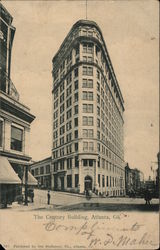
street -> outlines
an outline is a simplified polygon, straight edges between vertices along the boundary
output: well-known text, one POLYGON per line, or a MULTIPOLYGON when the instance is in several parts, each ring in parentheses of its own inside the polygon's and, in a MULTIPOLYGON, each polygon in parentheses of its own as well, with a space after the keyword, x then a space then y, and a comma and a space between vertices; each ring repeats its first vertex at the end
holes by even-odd
POLYGON ((89 200, 87 200, 85 196, 79 194, 67 193, 66 192, 50 191, 50 196, 51 196, 49 206, 47 203, 47 190, 43 190, 35 189, 34 192, 34 202, 32 203, 29 202, 27 207, 22 204, 13 203, 11 207, 12 209, 21 211, 32 210, 67 210, 65 211, 74 210, 91 210, 114 211, 135 211, 133 210, 142 211, 158 211, 159 207, 159 200, 157 199, 152 199, 151 201, 151 205, 145 205, 145 200, 142 198, 129 198, 125 197, 109 198, 110 197, 103 198, 97 197, 93 197, 89 200))

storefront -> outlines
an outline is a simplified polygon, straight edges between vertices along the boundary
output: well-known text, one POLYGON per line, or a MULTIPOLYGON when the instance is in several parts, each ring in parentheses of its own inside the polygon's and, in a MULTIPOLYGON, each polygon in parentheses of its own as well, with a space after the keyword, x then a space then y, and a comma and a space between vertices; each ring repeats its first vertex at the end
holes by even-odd
POLYGON ((15 197, 19 194, 20 190, 21 184, 22 183, 18 175, 13 169, 7 158, 5 157, 0 156, 0 206, 1 208, 6 207, 7 207, 7 204, 11 204, 15 199, 15 197))

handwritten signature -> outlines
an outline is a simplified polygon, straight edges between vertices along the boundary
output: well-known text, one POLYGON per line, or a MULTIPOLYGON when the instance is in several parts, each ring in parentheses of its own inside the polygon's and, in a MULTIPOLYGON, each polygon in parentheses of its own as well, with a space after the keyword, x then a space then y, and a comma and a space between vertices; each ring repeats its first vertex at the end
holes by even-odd
POLYGON ((139 231, 144 225, 137 222, 131 225, 130 227, 126 228, 121 228, 117 229, 121 234, 121 235, 110 233, 107 232, 108 228, 105 226, 107 225, 101 226, 102 224, 97 221, 93 223, 90 223, 87 221, 83 223, 79 226, 65 225, 55 221, 51 221, 43 224, 46 231, 68 232, 72 232, 75 236, 76 235, 82 236, 86 238, 88 242, 88 247, 92 248, 93 247, 104 247, 110 245, 117 246, 115 247, 128 246, 140 245, 142 246, 146 245, 150 246, 154 246, 158 245, 156 243, 152 241, 151 237, 147 232, 143 232, 143 233, 139 235, 139 238, 135 237, 134 234, 125 235, 123 232, 125 231, 132 232, 139 231), (99 230, 103 230, 103 238, 102 236, 98 231, 99 230))

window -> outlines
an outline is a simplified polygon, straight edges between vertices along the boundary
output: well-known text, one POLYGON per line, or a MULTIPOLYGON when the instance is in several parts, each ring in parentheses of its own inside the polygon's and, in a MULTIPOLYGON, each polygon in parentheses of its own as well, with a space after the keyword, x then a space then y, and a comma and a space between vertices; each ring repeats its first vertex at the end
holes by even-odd
POLYGON ((105 159, 102 159, 102 168, 105 168, 105 159))
POLYGON ((100 85, 98 81, 97 83, 97 91, 101 92, 100 91, 100 85))
POLYGON ((89 37, 93 36, 93 31, 88 31, 88 36, 91 36, 89 37))
POLYGON ((58 89, 57 89, 54 94, 54 98, 55 100, 58 96, 58 89))
POLYGON ((85 88, 93 88, 93 80, 91 79, 83 79, 82 82, 82 87, 85 88))
POLYGON ((78 80, 74 82, 75 90, 79 89, 78 88, 78 80))
POLYGON ((88 138, 93 138, 93 129, 83 129, 83 137, 88 138))
POLYGON ((39 170, 37 167, 35 170, 35 175, 36 177, 39 173, 38 174, 39 170))
POLYGON ((61 137, 60 140, 60 145, 63 145, 64 143, 64 137, 61 137))
POLYGON ((93 138, 93 129, 88 129, 88 136, 89 138, 93 138))
POLYGON ((60 102, 61 104, 64 100, 64 92, 60 97, 60 102))
POLYGON ((64 110, 64 105, 63 103, 60 107, 60 112, 61 114, 64 110))
POLYGON ((79 46, 78 44, 75 48, 75 54, 78 55, 79 53, 79 46))
POLYGON ((79 167, 79 161, 78 156, 75 156, 75 167, 79 167))
POLYGON ((74 107, 74 114, 78 114, 78 105, 77 105, 75 106, 74 107))
POLYGON ((71 85, 67 88, 66 93, 66 97, 68 97, 72 92, 72 85, 71 85))
POLYGON ((78 100, 78 93, 75 93, 74 98, 76 103, 78 100))
POLYGON ((83 100, 93 100, 93 92, 91 92, 83 91, 83 100))
POLYGON ((93 142, 89 142, 89 151, 94 151, 94 143, 93 142))
POLYGON ((65 133, 65 127, 64 124, 61 128, 60 126, 60 135, 61 135, 65 133))
MULTIPOLYGON (((60 116, 60 123, 61 125, 64 121, 64 114, 60 116)), ((57 121, 57 127, 58 125, 58 119, 57 121)))
POLYGON ((89 56, 83 56, 83 61, 86 62, 93 62, 93 57, 89 56))
POLYGON ((89 76, 93 76, 93 68, 92 67, 88 67, 87 72, 87 73, 89 76))
POLYGON ((54 103, 54 109, 58 107, 58 101, 57 99, 54 103))
POLYGON ((53 134, 53 138, 56 139, 58 136, 58 131, 56 130, 53 134))
POLYGON ((67 112, 67 119, 71 118, 72 116, 72 109, 69 109, 67 112))
POLYGON ((101 95, 97 94, 97 103, 101 104, 100 103, 100 96, 101 95))
POLYGON ((97 69, 97 76, 96 74, 98 80, 99 78, 100 80, 100 73, 97 69))
POLYGON ((66 123, 66 129, 68 132, 71 128, 72 130, 72 121, 70 121, 66 123))
POLYGON ((93 62, 93 57, 89 57, 88 55, 87 60, 89 62, 93 62))
POLYGON ((86 137, 87 139, 88 135, 88 130, 87 129, 83 129, 83 137, 86 137))
POLYGON ((67 98, 66 104, 67 108, 71 106, 72 104, 72 98, 71 96, 68 100, 67 98))
POLYGON ((101 140, 100 139, 100 131, 97 131, 97 139, 101 140))
POLYGON ((97 127, 101 128, 100 127, 100 119, 97 119, 97 127))
POLYGON ((83 161, 83 166, 88 166, 88 161, 89 160, 85 159, 83 161))
POLYGON ((78 143, 75 143, 75 152, 79 151, 78 150, 78 143))
POLYGON ((109 183, 108 182, 108 176, 106 176, 106 184, 107 188, 109 183))
POLYGON ((72 152, 72 144, 70 144, 70 145, 66 147, 67 154, 73 153, 72 152))
POLYGON ((70 133, 66 135, 66 142, 70 142, 72 139, 72 133, 70 133))
POLYGON ((100 152, 100 143, 97 143, 97 151, 100 152))
POLYGON ((41 175, 44 174, 44 167, 40 167, 40 173, 41 175))
POLYGON ((83 56, 83 61, 86 62, 87 62, 87 56, 83 56))
POLYGON ((72 187, 72 175, 67 175, 67 187, 70 188, 72 187))
POLYGON ((46 174, 49 174, 50 172, 50 165, 46 165, 46 174))
POLYGON ((100 180, 100 174, 98 174, 98 183, 100 188, 100 183, 101 185, 100 180))
POLYGON ((83 112, 86 113, 93 113, 93 104, 83 104, 83 112))
POLYGON ((74 77, 78 77, 78 69, 77 67, 74 71, 74 77))
POLYGON ((12 126, 11 127, 11 149, 19 151, 22 151, 23 135, 23 130, 20 129, 16 127, 12 126))
POLYGON ((84 43, 83 46, 83 53, 93 53, 93 45, 90 43, 84 43))
POLYGON ((82 74, 85 75, 93 76, 93 68, 91 67, 83 66, 82 70, 83 68, 82 74))
POLYGON ((67 169, 71 169, 72 167, 72 158, 68 158, 67 161, 67 169))
POLYGON ((88 142, 83 142, 83 151, 88 151, 88 142))
POLYGON ((62 82, 60 86, 60 91, 61 93, 64 89, 64 82, 62 82))
POLYGON ((54 120, 53 126, 55 130, 58 126, 58 119, 55 121, 54 120))
POLYGON ((77 174, 75 174, 75 187, 78 187, 79 181, 79 175, 77 174))
POLYGON ((78 138, 78 130, 75 130, 74 134, 75 132, 75 138, 78 138))
POLYGON ((97 106, 97 115, 101 116, 100 115, 100 108, 101 107, 97 106))
POLYGON ((2 147, 3 141, 3 122, 4 121, 0 120, 0 147, 2 147))
POLYGON ((74 126, 77 127, 78 125, 78 118, 77 116, 74 120, 74 126))
POLYGON ((103 174, 102 177, 102 187, 105 187, 105 178, 103 174))
POLYGON ((90 159, 89 162, 89 166, 92 167, 93 165, 93 160, 90 159))
POLYGON ((93 117, 87 117, 83 116, 83 125, 86 126, 93 126, 93 117))
POLYGON ((57 109, 54 113, 54 118, 55 120, 58 116, 58 111, 57 109))
POLYGON ((67 76, 66 81, 68 86, 71 82, 72 80, 72 73, 71 73, 67 76))

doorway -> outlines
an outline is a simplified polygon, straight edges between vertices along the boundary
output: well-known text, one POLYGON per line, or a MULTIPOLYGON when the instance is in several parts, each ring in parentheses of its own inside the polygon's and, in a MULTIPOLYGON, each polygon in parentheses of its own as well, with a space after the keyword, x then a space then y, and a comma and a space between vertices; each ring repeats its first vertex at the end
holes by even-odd
POLYGON ((90 176, 86 176, 84 182, 84 184, 85 188, 84 186, 85 190, 92 190, 92 178, 90 176))
POLYGON ((60 177, 61 186, 61 190, 64 190, 64 177, 60 177))

